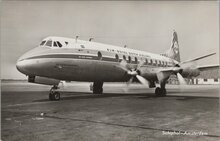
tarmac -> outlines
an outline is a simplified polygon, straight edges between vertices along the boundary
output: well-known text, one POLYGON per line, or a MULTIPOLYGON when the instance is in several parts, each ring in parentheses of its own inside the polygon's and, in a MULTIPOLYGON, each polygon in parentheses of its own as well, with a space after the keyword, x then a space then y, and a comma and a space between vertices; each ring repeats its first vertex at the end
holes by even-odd
POLYGON ((82 83, 76 82, 68 83, 61 87, 61 101, 49 101, 48 98, 50 87, 41 85, 33 84, 21 81, 6 81, 1 83, 1 139, 5 141, 80 141, 156 141, 160 140, 167 141, 173 140, 182 141, 215 141, 220 140, 219 95, 219 85, 188 85, 184 86, 174 85, 167 85, 167 97, 156 97, 153 90, 139 84, 131 84, 128 86, 122 83, 104 83, 104 93, 100 95, 93 95, 89 88, 90 83, 82 83))

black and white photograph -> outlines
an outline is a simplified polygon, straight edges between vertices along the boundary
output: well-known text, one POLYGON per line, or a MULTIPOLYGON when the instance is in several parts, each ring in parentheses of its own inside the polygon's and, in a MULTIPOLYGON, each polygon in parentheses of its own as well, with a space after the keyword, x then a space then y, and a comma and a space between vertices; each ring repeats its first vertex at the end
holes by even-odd
POLYGON ((219 93, 220 79, 219 56, 219 0, 202 1, 152 0, 131 1, 112 0, 0 0, 0 35, 1 57, 1 141, 159 141, 215 141, 220 140, 220 126, 219 93))

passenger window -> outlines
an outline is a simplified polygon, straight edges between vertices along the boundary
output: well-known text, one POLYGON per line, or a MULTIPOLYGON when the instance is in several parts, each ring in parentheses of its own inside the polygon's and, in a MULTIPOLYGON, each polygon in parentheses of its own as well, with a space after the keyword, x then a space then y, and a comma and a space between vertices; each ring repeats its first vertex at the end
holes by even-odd
POLYGON ((44 45, 46 41, 42 41, 40 45, 41 46, 43 46, 44 45))
POLYGON ((126 60, 126 56, 124 55, 123 54, 123 59, 126 60))
POLYGON ((51 47, 52 45, 52 40, 50 40, 46 42, 46 46, 47 46, 51 47))
POLYGON ((102 55, 100 51, 98 51, 98 59, 102 60, 100 59, 102 59, 102 55))
POLYGON ((115 57, 118 63, 119 60, 119 57, 117 53, 115 56, 115 57))
POLYGON ((58 46, 61 47, 62 47, 62 45, 58 40, 57 42, 58 46))
POLYGON ((136 56, 135 59, 135 63, 138 63, 138 60, 136 56))
POLYGON ((56 47, 58 47, 56 42, 53 42, 53 46, 56 47))
POLYGON ((128 63, 131 63, 131 57, 129 55, 128 59, 128 63))

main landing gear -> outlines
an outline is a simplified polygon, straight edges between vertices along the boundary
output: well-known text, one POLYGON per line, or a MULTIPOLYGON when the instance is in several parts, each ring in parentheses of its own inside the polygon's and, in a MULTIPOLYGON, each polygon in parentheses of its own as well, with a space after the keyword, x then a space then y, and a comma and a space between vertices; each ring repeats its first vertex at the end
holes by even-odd
POLYGON ((161 97, 162 97, 166 96, 166 92, 167 94, 165 87, 165 82, 161 83, 160 84, 161 87, 157 87, 155 90, 155 92, 156 96, 161 97))
POLYGON ((97 81, 93 83, 93 94, 102 94, 103 92, 103 82, 97 81))
POLYGON ((59 86, 54 85, 51 89, 49 95, 49 100, 53 101, 57 101, 60 100, 60 93, 57 91, 58 87, 59 86))

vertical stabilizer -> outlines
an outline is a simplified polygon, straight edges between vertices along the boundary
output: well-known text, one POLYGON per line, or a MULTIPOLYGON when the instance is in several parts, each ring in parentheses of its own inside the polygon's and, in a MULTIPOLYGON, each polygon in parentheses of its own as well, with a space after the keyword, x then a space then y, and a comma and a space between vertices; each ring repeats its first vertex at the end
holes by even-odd
POLYGON ((176 31, 173 31, 173 35, 171 43, 171 45, 170 49, 163 54, 161 55, 168 57, 177 61, 180 62, 180 55, 179 50, 178 37, 176 31))

